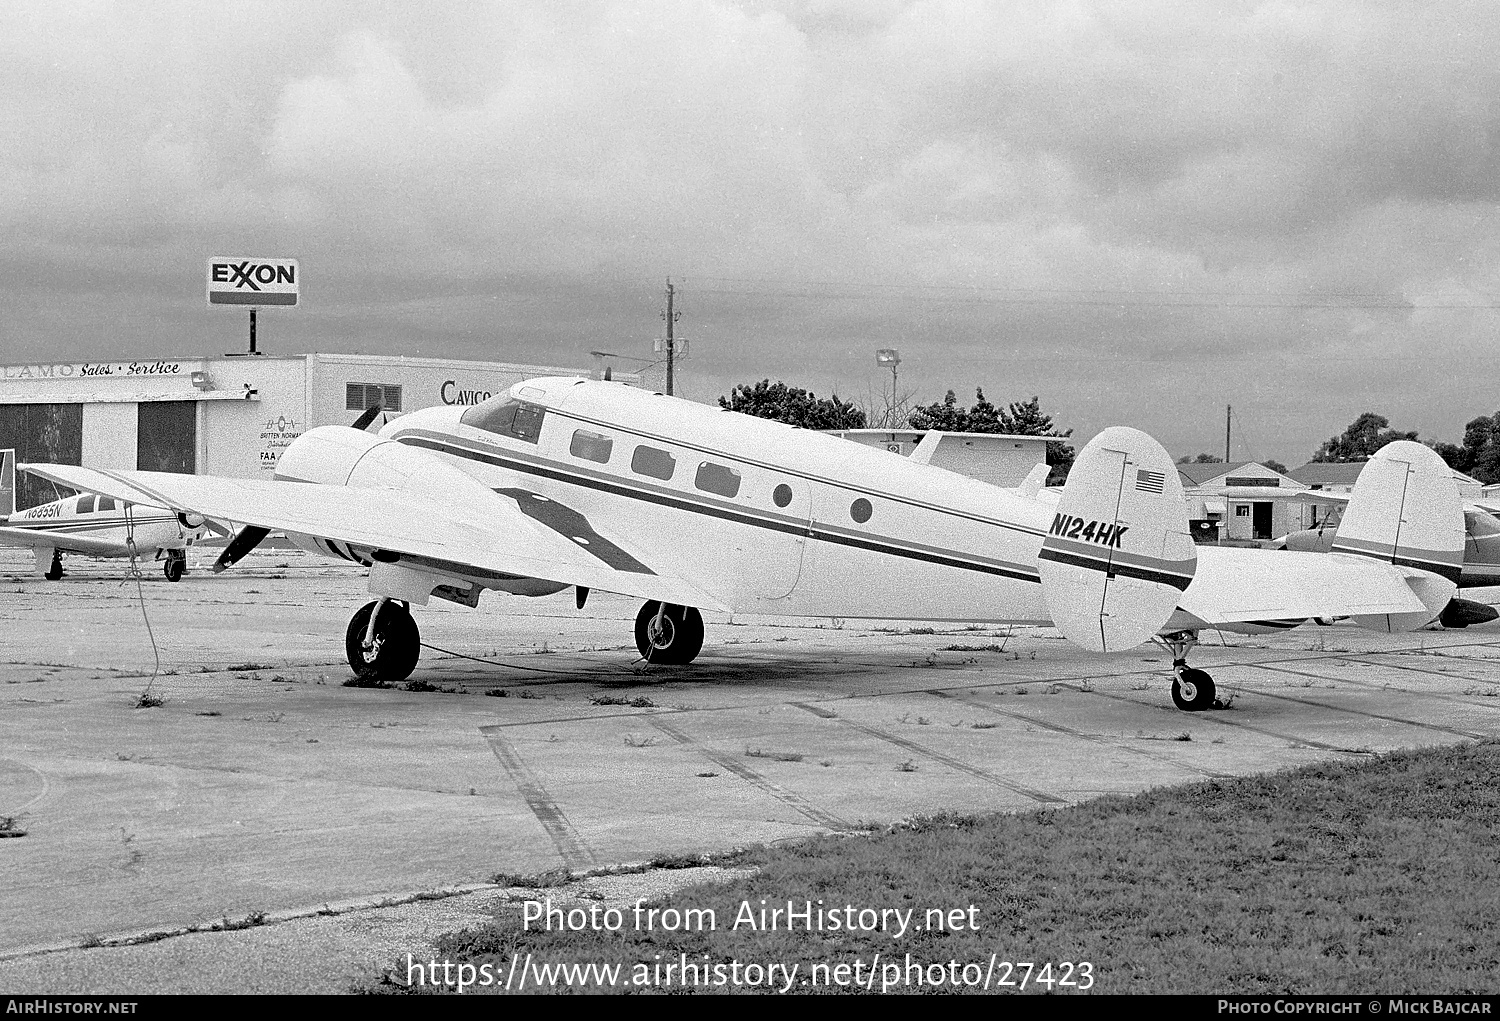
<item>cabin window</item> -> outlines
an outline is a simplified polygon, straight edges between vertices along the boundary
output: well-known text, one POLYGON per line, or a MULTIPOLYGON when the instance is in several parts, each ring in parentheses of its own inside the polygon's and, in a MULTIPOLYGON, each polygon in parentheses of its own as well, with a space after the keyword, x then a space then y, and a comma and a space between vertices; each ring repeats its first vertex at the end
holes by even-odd
POLYGON ((603 464, 609 462, 612 451, 612 437, 584 430, 575 430, 570 446, 570 452, 573 456, 603 464))
POLYGON ((787 484, 778 484, 773 491, 772 498, 776 506, 780 508, 785 508, 791 502, 792 496, 792 490, 787 484))
POLYGON ((670 480, 675 472, 675 457, 666 451, 642 445, 636 447, 632 459, 631 468, 635 473, 662 480, 670 480))
POLYGON ((115 503, 113 497, 102 495, 98 497, 97 506, 97 511, 101 512, 108 511, 113 511, 115 508, 115 503))
POLYGON ((485 431, 515 438, 532 443, 538 442, 545 411, 544 407, 515 400, 507 396, 500 396, 483 402, 464 412, 460 418, 460 423, 485 431))
POLYGON ((851 517, 856 523, 862 524, 870 520, 872 513, 872 505, 866 498, 857 498, 851 505, 850 511, 851 517))
POLYGON ((92 495, 86 495, 79 497, 76 508, 76 513, 83 514, 94 512, 96 496, 92 495))
POLYGON ((740 473, 731 468, 711 462, 704 462, 699 465, 695 479, 695 485, 700 490, 731 498, 737 495, 741 481, 740 473))

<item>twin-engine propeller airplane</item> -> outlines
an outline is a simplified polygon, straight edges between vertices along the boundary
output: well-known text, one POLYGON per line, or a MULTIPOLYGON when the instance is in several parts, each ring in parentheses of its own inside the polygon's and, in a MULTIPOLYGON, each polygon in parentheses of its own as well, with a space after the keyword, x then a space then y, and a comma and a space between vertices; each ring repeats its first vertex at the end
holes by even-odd
POLYGON ((353 615, 345 636, 350 666, 390 681, 407 677, 419 658, 419 631, 408 607, 438 597, 475 606, 483 589, 538 596, 574 587, 579 608, 594 588, 643 599, 635 624, 636 647, 652 663, 688 664, 705 640, 700 609, 773 615, 1051 624, 1084 648, 1108 653, 1157 639, 1174 652, 1174 702, 1186 711, 1211 708, 1216 690, 1210 676, 1185 664, 1200 629, 1266 619, 1344 616, 1380 630, 1416 628, 1436 617, 1452 596, 1464 539, 1457 490, 1437 455, 1413 442, 1387 446, 1351 500, 1337 554, 1195 548, 1175 466, 1157 442, 1133 428, 1107 428, 1081 451, 1059 498, 1043 501, 1032 488, 1003 489, 858 443, 607 382, 541 377, 475 406, 417 410, 385 425, 378 436, 343 426, 314 427, 284 450, 274 482, 32 464, 27 470, 66 485, 245 525, 215 567, 229 566, 274 528, 305 549, 366 564, 372 601, 353 615))
POLYGON ((37 571, 50 581, 63 577, 62 553, 70 553, 113 558, 135 556, 163 561, 163 572, 168 581, 179 581, 186 570, 186 548, 203 535, 209 526, 201 517, 172 512, 160 506, 129 505, 108 495, 82 493, 14 512, 14 463, 12 450, 0 451, 0 475, 10 482, 0 487, 6 498, 0 505, 0 546, 21 546, 33 548, 37 571))

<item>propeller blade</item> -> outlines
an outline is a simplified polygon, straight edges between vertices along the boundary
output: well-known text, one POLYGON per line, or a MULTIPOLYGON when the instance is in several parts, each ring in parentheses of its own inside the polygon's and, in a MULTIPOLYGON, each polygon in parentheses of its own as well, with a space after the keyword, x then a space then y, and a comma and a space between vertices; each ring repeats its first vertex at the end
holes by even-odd
POLYGON ((383 407, 377 404, 365 410, 353 423, 352 428, 363 431, 373 422, 376 417, 382 413, 383 407))
POLYGON ((246 526, 231 540, 212 566, 212 573, 220 573, 237 562, 256 547, 269 533, 269 529, 257 526, 246 526))

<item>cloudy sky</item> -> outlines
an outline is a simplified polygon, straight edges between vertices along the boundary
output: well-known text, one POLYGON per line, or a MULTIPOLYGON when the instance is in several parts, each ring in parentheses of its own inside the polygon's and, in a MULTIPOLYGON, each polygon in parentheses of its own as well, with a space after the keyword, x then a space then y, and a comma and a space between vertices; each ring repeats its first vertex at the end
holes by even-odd
POLYGON ((682 285, 680 331, 692 341, 678 388, 702 401, 764 376, 860 400, 890 384, 873 350, 901 350, 900 387, 924 402, 981 385, 996 403, 1033 396, 1079 438, 1115 422, 1148 429, 1176 455, 1222 449, 1225 404, 1235 406, 1235 457, 1276 457, 1293 465, 1367 409, 1427 438, 1458 439, 1468 418, 1500 410, 1500 161, 1500 6, 1489 2, 974 2, 970 0, 678 0, 560 3, 24 3, 6 0, 0 17, 0 363, 223 353, 244 348, 245 315, 205 307, 204 260, 212 254, 299 257, 304 306, 262 315, 262 346, 274 353, 351 350, 590 366, 590 349, 651 357, 666 278, 682 285))

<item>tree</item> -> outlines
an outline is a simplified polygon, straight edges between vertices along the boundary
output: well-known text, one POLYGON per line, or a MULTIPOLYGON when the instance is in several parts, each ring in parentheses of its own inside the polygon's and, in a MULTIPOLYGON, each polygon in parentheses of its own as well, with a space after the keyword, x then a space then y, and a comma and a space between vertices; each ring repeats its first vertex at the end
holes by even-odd
POLYGON ((1500 411, 1493 416, 1479 416, 1466 424, 1464 437, 1461 445, 1438 441, 1431 441, 1427 444, 1438 453, 1450 467, 1469 474, 1486 484, 1500 480, 1500 411))
POLYGON ((1211 453, 1200 453, 1196 455, 1184 455, 1175 463, 1182 464, 1196 464, 1223 463, 1223 459, 1211 453))
MULTIPOLYGON (((981 388, 976 388, 976 402, 971 408, 965 409, 959 405, 954 391, 948 390, 943 401, 915 409, 908 418, 908 424, 915 429, 955 432, 1001 433, 1065 438, 1071 436, 1072 430, 1058 432, 1050 416, 1041 411, 1037 395, 1025 402, 1013 402, 1003 411, 986 399, 981 388)), ((1047 444, 1046 461, 1051 468, 1047 484, 1056 485, 1065 481, 1075 456, 1069 445, 1058 442, 1047 444)))
POLYGON ((1387 443, 1397 440, 1417 440, 1417 431, 1405 432, 1389 429, 1389 422, 1385 417, 1369 412, 1364 412, 1340 436, 1332 437, 1321 445, 1311 458, 1315 462, 1355 462, 1369 460, 1372 455, 1387 443))
POLYGON ((772 384, 767 378, 753 385, 737 384, 728 397, 718 397, 718 405, 725 409, 772 420, 807 429, 863 429, 866 424, 865 414, 851 403, 842 401, 835 394, 829 399, 819 399, 810 391, 789 386, 781 381, 772 384))
POLYGON ((1272 459, 1267 459, 1259 463, 1283 475, 1287 474, 1288 470, 1287 466, 1276 460, 1272 459))

